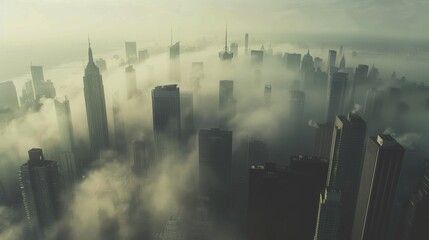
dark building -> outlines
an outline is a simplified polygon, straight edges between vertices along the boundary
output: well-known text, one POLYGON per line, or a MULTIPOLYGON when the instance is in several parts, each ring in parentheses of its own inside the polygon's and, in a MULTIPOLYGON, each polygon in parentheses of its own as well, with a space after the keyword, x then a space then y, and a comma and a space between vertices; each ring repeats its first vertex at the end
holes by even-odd
POLYGON ((327 62, 326 71, 328 74, 331 72, 331 68, 336 66, 336 62, 337 52, 334 50, 329 50, 328 54, 328 58, 327 62))
POLYGON ((309 49, 307 53, 307 54, 303 56, 301 66, 301 72, 303 73, 307 73, 314 72, 315 70, 315 68, 313 58, 310 54, 309 49))
POLYGON ((121 107, 119 101, 119 93, 118 91, 114 93, 112 102, 113 114, 114 133, 115 139, 115 145, 117 152, 121 154, 125 154, 127 150, 126 141, 125 125, 121 112, 121 107))
POLYGON ((201 82, 203 81, 204 77, 204 63, 202 62, 194 62, 192 63, 191 72, 191 83, 193 87, 194 92, 197 93, 199 90, 201 86, 201 82))
POLYGON ((220 52, 219 53, 219 57, 221 61, 231 61, 234 55, 231 51, 228 50, 227 39, 227 29, 226 27, 225 37, 225 41, 224 50, 220 52))
POLYGON ((156 86, 152 91, 152 101, 153 121, 156 155, 157 160, 160 161, 166 156, 177 152, 179 146, 181 126, 180 101, 180 92, 177 85, 156 86))
POLYGON ((136 42, 125 42, 125 50, 127 62, 128 64, 132 64, 137 63, 137 47, 136 42))
POLYGON ((109 148, 109 138, 106 107, 103 80, 98 68, 94 62, 91 46, 89 44, 88 53, 89 60, 85 70, 85 76, 83 77, 84 87, 84 92, 87 118, 92 159, 93 160, 98 157, 100 151, 109 148))
POLYGON ((271 105, 271 101, 272 97, 271 96, 272 88, 271 84, 265 84, 264 93, 265 106, 268 107, 272 106, 271 105))
POLYGON ((285 53, 286 62, 287 68, 295 71, 299 71, 301 64, 301 54, 293 53, 285 53))
POLYGON ((232 52, 234 57, 237 57, 238 55, 238 43, 231 43, 230 48, 231 52, 232 52))
POLYGON ((232 132, 221 130, 213 127, 211 130, 205 130, 203 129, 199 131, 199 194, 202 196, 206 196, 210 199, 209 204, 209 211, 215 215, 214 218, 220 220, 225 223, 228 221, 231 204, 231 178, 232 156, 232 132))
POLYGON ((396 192, 397 182, 398 181, 405 150, 400 144, 396 142, 394 138, 389 135, 379 135, 376 137, 370 137, 368 140, 360 183, 352 234, 352 240, 387 240, 388 225, 396 192))
POLYGON ((33 148, 28 151, 29 159, 26 163, 21 166, 19 175, 19 179, 26 218, 31 235, 36 239, 42 236, 44 230, 50 227, 54 226, 60 215, 59 194, 60 187, 57 161, 45 160, 43 154, 42 149, 33 148))
POLYGON ((186 140, 193 135, 194 131, 195 131, 194 118, 193 93, 191 92, 181 92, 180 95, 180 101, 181 125, 182 137, 186 140))
POLYGON ((368 67, 367 65, 359 64, 355 71, 354 79, 352 84, 351 97, 351 101, 353 101, 353 104, 359 104, 363 106, 365 101, 365 94, 370 86, 367 85, 368 81, 368 67))
POLYGON ((126 79, 127 93, 127 98, 129 99, 136 95, 138 92, 137 87, 136 76, 136 72, 132 65, 130 65, 125 68, 126 79))
POLYGON ((169 47, 170 59, 170 80, 174 82, 180 82, 180 73, 181 75, 180 68, 180 41, 179 41, 169 47))
POLYGON ((347 74, 342 72, 334 72, 329 74, 328 85, 328 98, 327 121, 328 123, 334 121, 336 115, 342 114, 343 110, 346 92, 347 78, 347 74))
POLYGON ((265 166, 251 167, 249 175, 249 185, 246 239, 251 240, 270 239, 274 240, 281 239, 293 239, 312 240, 314 236, 317 219, 319 200, 320 193, 325 184, 327 169, 327 162, 317 158, 299 156, 297 157, 292 157, 289 169, 283 169, 277 168, 275 163, 269 162, 265 166))
POLYGON ((220 80, 219 85, 219 126, 223 129, 228 128, 229 123, 235 115, 236 107, 236 100, 235 100, 233 95, 234 89, 234 84, 233 80, 220 80))
POLYGON ((41 66, 31 66, 31 70, 33 82, 35 96, 37 100, 43 97, 48 98, 55 98, 56 94, 56 91, 53 84, 50 80, 45 81, 43 71, 43 67, 41 66))
POLYGON ((139 50, 138 53, 139 62, 142 62, 149 58, 149 53, 147 49, 143 49, 145 50, 139 50))
POLYGON ((290 106, 289 111, 293 126, 297 127, 301 126, 303 123, 304 112, 305 100, 305 93, 302 91, 290 91, 290 106))
POLYGON ((248 49, 249 45, 249 35, 247 32, 245 35, 245 54, 247 57, 248 53, 248 51, 249 47, 248 49))
POLYGON ((316 156, 320 156, 320 157, 325 159, 329 159, 330 155, 332 142, 333 129, 333 124, 331 123, 327 123, 325 124, 318 124, 317 126, 315 139, 314 154, 316 156))
POLYGON ((20 98, 21 106, 22 109, 27 110, 33 108, 35 104, 35 94, 32 80, 27 80, 29 81, 26 81, 22 89, 22 94, 20 98))
POLYGON ((341 219, 341 194, 339 191, 329 190, 325 190, 320 196, 320 201, 319 205, 318 218, 315 233, 314 240, 339 240, 339 234, 341 219))
POLYGON ((251 50, 251 65, 256 66, 261 66, 263 63, 264 55, 264 51, 260 50, 251 50))
POLYGON ((327 183, 328 189, 340 190, 342 197, 342 210, 340 239, 349 239, 351 234, 358 191, 360 174, 361 174, 363 156, 363 150, 365 142, 366 128, 366 124, 364 120, 357 115, 351 114, 347 116, 337 116, 334 126, 331 150, 329 161, 329 173, 327 183))
POLYGON ((7 108, 11 109, 11 110, 15 111, 19 109, 19 105, 17 93, 14 83, 11 81, 7 81, 5 82, 1 82, 0 85, 0 108, 6 109, 7 108))
POLYGON ((133 164, 133 171, 138 175, 144 176, 147 172, 149 168, 149 160, 147 154, 146 145, 144 141, 136 140, 132 143, 133 164))
POLYGON ((346 70, 346 65, 345 56, 343 55, 340 61, 339 66, 339 70, 343 70, 342 71, 346 70))
POLYGON ((382 111, 383 101, 383 92, 377 90, 373 88, 367 89, 367 93, 365 101, 364 110, 363 108, 365 118, 370 121, 373 121, 379 119, 382 111))

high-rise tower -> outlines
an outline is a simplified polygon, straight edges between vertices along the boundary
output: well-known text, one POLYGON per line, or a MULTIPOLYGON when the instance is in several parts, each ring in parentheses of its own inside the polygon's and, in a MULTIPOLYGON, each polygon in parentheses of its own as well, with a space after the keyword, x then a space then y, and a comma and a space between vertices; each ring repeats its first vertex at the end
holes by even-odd
POLYGON ((233 57, 234 54, 228 50, 227 39, 227 29, 226 27, 225 38, 225 43, 224 50, 220 52, 219 53, 219 57, 221 61, 231 61, 233 57))
POLYGON ((328 85, 328 97, 327 122, 329 123, 334 121, 336 115, 342 114, 345 99, 346 91, 347 78, 347 74, 342 72, 334 72, 329 74, 328 85))
POLYGON ((88 54, 88 63, 85 69, 85 74, 83 78, 86 109, 88 126, 90 143, 92 158, 97 158, 101 150, 109 148, 109 138, 106 109, 105 96, 102 77, 94 61, 91 46, 89 43, 88 54))

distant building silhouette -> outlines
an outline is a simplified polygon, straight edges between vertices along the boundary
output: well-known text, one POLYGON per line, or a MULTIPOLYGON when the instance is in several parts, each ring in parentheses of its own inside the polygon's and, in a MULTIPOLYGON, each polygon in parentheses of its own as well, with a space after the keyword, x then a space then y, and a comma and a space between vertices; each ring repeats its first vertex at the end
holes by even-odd
POLYGON ((220 52, 219 53, 219 57, 221 61, 231 61, 234 55, 231 51, 228 50, 227 39, 227 29, 226 27, 225 38, 225 43, 224 50, 220 52))
POLYGON ((335 116, 343 113, 343 109, 345 100, 347 81, 347 74, 342 72, 334 72, 329 75, 328 84, 328 96, 327 123, 335 121, 335 116))
POLYGON ((293 53, 285 53, 286 63, 287 68, 291 70, 298 71, 300 70, 301 62, 301 54, 293 53))
POLYGON ((173 44, 169 47, 170 59, 170 80, 174 82, 180 82, 180 42, 175 42, 177 43, 173 44))
POLYGON ((260 50, 251 50, 251 65, 255 66, 259 66, 263 65, 264 53, 264 51, 260 50))
POLYGON ((186 92, 186 91, 180 93, 180 101, 181 125, 182 137, 186 139, 192 136, 195 130, 194 119, 194 109, 193 100, 194 100, 192 92, 186 92))
POLYGON ((125 47, 126 59, 128 64, 133 64, 137 63, 138 58, 137 57, 137 46, 136 42, 125 42, 125 47))
POLYGON ((272 97, 271 95, 272 91, 272 87, 271 84, 265 84, 264 93, 265 106, 268 107, 272 106, 271 105, 271 101, 272 97))
POLYGON ((343 55, 340 61, 339 66, 339 70, 345 70, 346 69, 346 65, 345 56, 343 55))
POLYGON ((232 52, 234 57, 237 57, 238 55, 238 43, 231 43, 230 48, 231 52, 232 52))
POLYGON ((331 150, 332 139, 334 127, 332 123, 327 123, 325 124, 318 124, 318 126, 316 130, 315 142, 314 153, 315 156, 320 156, 320 157, 325 159, 329 159, 331 150))
POLYGON ((85 69, 85 74, 83 78, 84 86, 84 92, 88 126, 92 160, 98 157, 100 151, 109 148, 109 134, 108 129, 105 96, 102 77, 97 66, 94 62, 91 46, 89 44, 88 53, 88 63, 85 69))
POLYGON ((138 52, 138 56, 139 62, 142 62, 149 58, 149 53, 147 49, 143 49, 145 50, 139 50, 138 52))
POLYGON ((107 65, 106 61, 102 58, 101 58, 97 60, 96 59, 96 64, 100 71, 102 72, 107 70, 107 65))
POLYGON ((198 93, 199 89, 200 91, 202 81, 204 80, 204 63, 202 62, 194 62, 192 63, 191 72, 191 85, 192 83, 194 93, 198 93))
POLYGON ((26 163, 21 166, 19 174, 19 179, 26 218, 28 223, 28 226, 32 236, 37 239, 42 236, 44 230, 50 227, 54 226, 60 215, 59 197, 60 185, 58 166, 56 161, 45 160, 43 154, 42 149, 33 148, 28 151, 29 159, 26 163))
POLYGON ((249 35, 247 32, 245 35, 245 53, 246 57, 248 55, 249 45, 249 35))
POLYGON ((359 191, 353 227, 352 240, 359 240, 363 239, 370 240, 387 240, 388 224, 391 215, 395 194, 405 150, 395 139, 389 135, 379 135, 376 137, 370 137, 368 140, 359 188, 359 191))
POLYGON ((145 142, 140 140, 134 140, 132 144, 133 164, 133 171, 138 175, 142 175, 142 176, 146 174, 149 168, 149 160, 147 154, 147 148, 145 142))
POLYGON ((219 124, 220 128, 224 129, 228 128, 229 123, 232 118, 234 118, 236 109, 236 101, 233 94, 234 90, 234 84, 233 80, 221 80, 219 83, 219 124))
POLYGON ((112 102, 113 114, 114 133, 115 139, 115 146, 118 153, 122 154, 126 154, 127 150, 126 137, 125 129, 125 125, 122 114, 121 110, 121 106, 119 100, 119 93, 120 92, 116 91, 113 96, 112 102))
POLYGON ((155 141, 156 157, 158 161, 162 160, 166 156, 174 153, 178 150, 180 138, 181 125, 180 96, 179 88, 175 85, 156 86, 152 91, 152 100, 153 122, 155 141))
POLYGON ((136 95, 138 92, 137 87, 136 76, 136 72, 132 65, 130 65, 125 68, 126 81, 127 91, 127 98, 129 99, 136 95))
POLYGON ((20 98, 21 108, 25 110, 27 110, 33 108, 35 105, 35 94, 32 80, 29 80, 25 82, 23 87, 22 90, 22 94, 20 98))
POLYGON ((55 98, 56 94, 56 91, 53 84, 50 80, 45 81, 44 77, 43 68, 42 66, 31 66, 31 70, 33 82, 35 96, 37 100, 43 97, 48 98, 55 98))
POLYGON ((327 65, 326 68, 326 72, 328 72, 328 75, 331 71, 331 68, 336 66, 336 62, 337 52, 334 50, 329 50, 328 55, 327 65))
POLYGON ((269 163, 269 152, 268 147, 266 143, 262 141, 255 140, 248 143, 248 159, 249 157, 248 164, 250 166, 264 166, 268 161, 269 163))
POLYGON ((20 110, 19 109, 19 105, 17 93, 14 83, 11 81, 7 81, 5 82, 1 82, 0 85, 0 108, 4 108, 2 109, 8 108, 14 111, 20 110))

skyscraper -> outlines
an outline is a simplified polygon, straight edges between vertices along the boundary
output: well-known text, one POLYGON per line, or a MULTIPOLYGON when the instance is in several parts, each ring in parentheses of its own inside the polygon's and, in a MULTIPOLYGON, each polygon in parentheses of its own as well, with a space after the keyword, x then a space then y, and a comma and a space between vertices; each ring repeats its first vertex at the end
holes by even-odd
POLYGON ((134 172, 138 175, 145 175, 147 171, 149 168, 149 160, 147 156, 146 145, 144 141, 136 140, 132 143, 133 164, 133 168, 134 172))
POLYGON ((197 93, 199 90, 201 86, 201 83, 204 78, 204 63, 202 62, 194 62, 192 63, 191 72, 191 83, 193 86, 194 93, 197 93))
POLYGON ((74 141, 73 126, 71 116, 70 106, 69 102, 67 98, 62 102, 56 99, 55 102, 55 106, 56 112, 60 135, 61 140, 61 144, 60 159, 58 162, 59 170, 65 181, 67 187, 71 187, 75 183, 77 179, 77 165, 74 152, 75 150, 74 141))
POLYGON ((97 158, 101 150, 109 148, 109 138, 106 109, 105 96, 102 77, 97 66, 94 62, 91 46, 89 44, 88 53, 88 63, 85 69, 85 74, 83 78, 84 86, 84 92, 88 126, 92 159, 97 158))
POLYGON ((346 69, 346 65, 345 56, 343 55, 340 61, 339 66, 339 70, 345 70, 346 69))
POLYGON ((290 103, 289 112, 292 123, 295 127, 298 127, 303 124, 304 111, 305 99, 305 93, 302 91, 292 91, 294 90, 290 91, 290 103))
POLYGON ((137 63, 137 47, 136 42, 125 42, 125 50, 127 62, 128 64, 132 64, 137 63))
POLYGON ((180 105, 181 115, 181 125, 182 129, 181 129, 184 136, 183 137, 189 138, 193 134, 195 129, 194 122, 194 118, 193 93, 189 91, 190 92, 180 92, 180 101, 181 107, 180 105))
POLYGON ((301 72, 305 74, 306 73, 310 73, 315 71, 315 68, 313 58, 310 54, 309 49, 307 53, 302 59, 301 68, 301 72))
POLYGON ((209 210, 214 213, 218 217, 224 221, 226 219, 230 209, 231 193, 231 176, 232 154, 232 132, 222 130, 215 128, 209 130, 201 129, 199 132, 199 191, 200 195, 210 197, 209 210))
POLYGON ((326 71, 328 74, 332 71, 330 71, 331 67, 335 67, 336 66, 336 62, 337 52, 334 50, 329 50, 327 64, 326 71))
POLYGON ((230 48, 231 52, 232 52, 234 57, 237 57, 238 55, 238 43, 231 43, 230 48))
POLYGON ((221 61, 231 61, 234 55, 233 53, 228 50, 227 39, 227 29, 226 27, 225 37, 225 41, 224 50, 220 52, 219 53, 219 57, 221 61))
POLYGON ((245 54, 247 57, 248 53, 248 51, 249 47, 248 49, 249 45, 249 35, 247 32, 245 35, 245 54))
POLYGON ((287 68, 291 70, 298 71, 299 71, 301 64, 301 54, 293 53, 285 53, 286 63, 287 68))
POLYGON ((387 231, 393 203, 396 192, 396 187, 400 172, 405 150, 394 138, 389 135, 379 135, 376 137, 370 137, 368 140, 360 183, 352 234, 352 240, 387 240, 387 231))
POLYGON ((251 65, 256 66, 261 66, 263 63, 264 55, 264 51, 260 50, 251 50, 251 65))
POLYGON ((359 64, 355 71, 354 79, 352 84, 351 97, 351 105, 358 104, 362 105, 363 106, 365 102, 365 94, 368 88, 367 84, 368 80, 368 67, 367 65, 359 64))
POLYGON ((21 109, 22 108, 26 110, 31 108, 34 107, 35 101, 35 96, 33 84, 32 80, 27 80, 29 81, 26 81, 22 89, 22 94, 20 98, 21 105, 21 109))
POLYGON ((180 138, 181 125, 180 104, 180 94, 179 89, 176 84, 172 85, 157 86, 152 91, 152 101, 153 121, 156 155, 157 160, 159 161, 169 154, 175 153, 178 149, 180 138))
POLYGON ((32 78, 33 82, 40 83, 40 82, 44 82, 45 80, 43 71, 43 67, 41 66, 30 66, 32 78))
POLYGON ((268 107, 271 105, 271 96, 272 88, 271 84, 265 84, 264 93, 265 106, 268 107))
POLYGON ((29 159, 26 163, 21 166, 19 176, 21 191, 26 217, 31 234, 36 238, 41 236, 46 228, 54 225, 60 214, 59 195, 60 186, 59 185, 59 175, 57 161, 45 160, 43 154, 42 149, 37 149, 33 148, 28 151, 29 159))
POLYGON ((96 64, 100 71, 102 72, 107 70, 107 65, 106 61, 102 58, 96 60, 96 64))
POLYGON ((142 62, 148 58, 149 58, 149 53, 147 49, 143 49, 145 50, 139 50, 138 52, 138 56, 139 62, 142 62))
POLYGON ((44 97, 49 98, 53 98, 56 96, 56 92, 53 83, 49 80, 45 81, 43 71, 43 67, 41 66, 31 66, 31 71, 34 89, 34 91, 36 99, 38 99, 44 97))
POLYGON ((18 97, 14 83, 11 81, 8 81, 0 83, 0 108, 4 108, 2 109, 8 108, 11 110, 15 111, 19 109, 18 97))
POLYGON ((264 166, 268 161, 269 163, 269 154, 268 147, 266 143, 262 141, 255 140, 248 143, 248 165, 251 166, 264 166))
POLYGON ((136 72, 132 65, 129 65, 125 70, 126 78, 127 94, 127 98, 129 99, 136 95, 137 91, 136 74, 136 72))
POLYGON ((325 159, 329 159, 330 155, 331 149, 333 130, 333 125, 332 123, 329 123, 325 124, 318 124, 317 126, 315 140, 314 155, 325 159))
POLYGON ((336 240, 340 239, 339 234, 341 218, 341 193, 337 191, 331 190, 326 190, 320 194, 320 199, 316 229, 315 233, 314 240, 336 240))
POLYGON ((119 100, 119 93, 120 92, 116 91, 113 96, 112 102, 113 114, 114 131, 115 141, 115 146, 118 153, 125 154, 127 150, 126 142, 125 125, 125 124, 122 117, 121 108, 119 100))
POLYGON ((174 44, 171 45, 169 49, 170 57, 170 80, 174 82, 180 82, 180 43, 179 41, 174 44))
POLYGON ((329 160, 329 171, 327 183, 328 189, 339 190, 342 196, 342 210, 340 239, 349 239, 350 237, 353 221, 354 211, 356 207, 356 200, 358 192, 360 175, 362 167, 362 159, 366 130, 366 124, 364 120, 358 116, 350 113, 347 117, 343 116, 337 116, 334 126, 330 157, 329 160))
POLYGON ((335 72, 329 74, 328 85, 328 97, 327 122, 333 122, 336 115, 342 114, 345 98, 346 92, 347 78, 347 74, 342 72, 335 72))
POLYGON ((236 106, 236 102, 233 95, 234 84, 233 80, 220 80, 219 85, 219 124, 220 128, 224 129, 228 127, 229 122, 235 115, 236 106))

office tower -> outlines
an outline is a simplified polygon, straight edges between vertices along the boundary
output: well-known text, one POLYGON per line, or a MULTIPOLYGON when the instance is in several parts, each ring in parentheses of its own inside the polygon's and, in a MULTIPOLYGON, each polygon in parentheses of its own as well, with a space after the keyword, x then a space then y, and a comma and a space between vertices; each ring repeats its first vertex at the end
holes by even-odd
POLYGON ((230 48, 231 52, 232 52, 234 57, 237 57, 238 55, 238 43, 231 43, 230 48))
POLYGON ((155 151, 157 160, 160 161, 165 157, 176 152, 179 146, 181 126, 180 103, 180 91, 176 84, 172 85, 157 86, 152 91, 152 101, 153 121, 155 144, 155 151))
POLYGON ((248 49, 249 45, 249 35, 247 32, 245 35, 245 54, 247 57, 248 53, 249 47, 248 49))
POLYGON ((340 46, 339 52, 338 56, 340 57, 344 56, 343 46, 340 46))
POLYGON ((251 65, 256 66, 261 66, 263 64, 264 52, 265 51, 259 50, 251 50, 251 65))
POLYGON ((128 65, 125 70, 126 78, 127 94, 127 98, 129 99, 136 95, 138 91, 137 91, 136 72, 132 65, 128 65))
POLYGON ((210 199, 209 204, 209 211, 215 215, 214 217, 225 222, 229 216, 231 196, 231 176, 232 154, 232 132, 222 130, 215 128, 208 130, 202 128, 199 132, 199 194, 202 196, 206 196, 210 199))
POLYGON ((351 232, 359 185, 359 180, 362 167, 362 158, 365 141, 366 125, 365 121, 357 115, 351 114, 347 116, 337 116, 334 125, 333 136, 329 161, 329 173, 327 183, 328 189, 340 190, 342 197, 342 210, 340 239, 349 239, 351 232))
POLYGON ((133 171, 138 175, 144 175, 146 174, 148 169, 149 169, 149 160, 147 156, 146 145, 144 141, 139 140, 135 140, 132 144, 133 164, 133 171))
POLYGON ((228 50, 227 41, 227 29, 226 27, 225 37, 225 41, 224 50, 220 52, 219 53, 219 57, 221 61, 231 61, 234 55, 233 53, 228 50))
POLYGON ((15 111, 19 109, 19 105, 18 98, 15 86, 13 82, 11 81, 7 81, 5 82, 1 82, 0 85, 0 108, 6 109, 7 108, 11 109, 11 110, 15 111))
POLYGON ((116 91, 113 95, 112 101, 113 115, 114 131, 115 141, 115 145, 117 152, 121 154, 125 154, 127 152, 126 139, 125 128, 125 124, 122 117, 121 108, 119 100, 119 91, 116 91))
POLYGON ((310 54, 309 49, 307 53, 307 54, 303 56, 301 66, 301 72, 304 73, 314 72, 315 68, 313 58, 310 54))
POLYGON ((100 71, 102 72, 107 70, 107 65, 106 61, 102 58, 101 58, 97 60, 96 59, 96 64, 100 71))
POLYGON ((334 121, 336 115, 342 114, 345 98, 346 92, 347 78, 347 74, 342 72, 335 72, 329 74, 328 85, 328 98, 327 121, 328 123, 334 121))
POLYGON ((55 102, 55 107, 58 125, 60 134, 61 146, 60 157, 60 161, 58 161, 59 169, 61 174, 64 179, 66 185, 69 189, 77 180, 77 165, 74 153, 75 148, 74 143, 73 126, 71 116, 70 106, 69 102, 67 98, 62 102, 56 99, 55 102))
POLYGON ((201 82, 203 81, 204 77, 204 63, 202 62, 194 62, 192 63, 191 74, 191 83, 193 87, 194 92, 197 94, 201 86, 201 82))
POLYGON ((301 62, 301 54, 293 53, 285 53, 286 63, 287 68, 291 70, 298 71, 300 70, 301 62))
POLYGON ((142 62, 149 58, 149 53, 147 49, 143 49, 145 50, 139 50, 138 52, 138 56, 139 62, 142 62))
POLYGON ((44 79, 43 68, 40 66, 31 66, 31 70, 34 89, 34 91, 36 99, 39 99, 43 97, 50 98, 55 98, 56 94, 56 92, 53 83, 49 80, 45 81, 44 79))
POLYGON ((59 183, 59 175, 57 161, 45 160, 43 154, 42 149, 33 148, 28 151, 29 156, 29 160, 20 167, 19 180, 25 213, 29 229, 32 235, 36 238, 40 237, 45 229, 55 224, 60 214, 59 197, 59 192, 60 188, 59 183))
POLYGON ((374 66, 376 65, 372 65, 372 66, 368 74, 368 82, 373 85, 374 85, 377 80, 379 80, 379 70, 374 66))
POLYGON ((369 86, 367 86, 368 79, 367 74, 368 76, 368 67, 369 66, 360 64, 358 66, 355 71, 354 80, 352 85, 351 100, 354 104, 359 104, 363 106, 365 99, 365 94, 369 86))
POLYGON ((322 69, 323 65, 323 60, 321 58, 317 57, 315 57, 314 60, 314 66, 315 70, 320 69, 322 69))
POLYGON ((337 191, 331 190, 326 190, 320 194, 320 199, 316 229, 314 237, 314 240, 339 240, 339 233, 341 218, 341 193, 337 191))
POLYGON ((35 101, 35 95, 34 91, 33 84, 32 80, 29 80, 25 82, 23 87, 22 90, 22 94, 20 98, 21 106, 24 110, 30 109, 30 108, 34 107, 35 101))
POLYGON ((106 107, 104 89, 102 77, 96 64, 94 63, 92 51, 90 44, 89 43, 88 54, 88 63, 85 69, 85 74, 83 78, 84 86, 84 90, 89 136, 92 159, 97 158, 101 150, 109 148, 109 137, 107 119, 106 107))
POLYGON ((264 166, 268 161, 269 163, 269 154, 268 147, 266 143, 262 141, 255 140, 248 143, 248 166, 264 166))
POLYGON ((234 98, 233 94, 234 84, 233 80, 220 80, 219 85, 219 124, 220 128, 224 129, 228 127, 230 120, 234 119, 236 108, 236 101, 234 98))
POLYGON ((331 150, 332 140, 333 131, 334 127, 332 123, 327 123, 323 124, 318 124, 317 126, 315 140, 314 155, 325 159, 329 159, 331 150))
POLYGON ((191 92, 181 92, 180 95, 180 102, 181 124, 181 130, 183 134, 183 136, 185 140, 192 136, 194 132, 195 128, 194 121, 193 98, 193 93, 191 92))
POLYGON ((271 84, 265 84, 264 92, 265 106, 267 107, 271 106, 271 96, 272 88, 271 84))
POLYGON ((359 240, 363 239, 368 240, 387 240, 387 231, 393 203, 396 192, 396 187, 400 172, 405 150, 400 144, 396 142, 394 138, 389 135, 380 135, 376 137, 370 137, 368 140, 359 188, 358 200, 357 200, 355 216, 353 226, 352 240, 359 240))
POLYGON ((334 50, 329 50, 327 63, 326 72, 330 73, 331 69, 331 67, 335 67, 336 66, 336 62, 337 52, 334 50))
POLYGON ((304 113, 305 97, 305 93, 302 91, 292 91, 294 90, 290 91, 290 102, 289 109, 290 119, 292 120, 292 124, 296 127, 297 127, 301 126, 304 122, 303 121, 304 113))
POLYGON ((383 92, 376 90, 378 89, 371 88, 367 90, 367 93, 364 108, 363 110, 365 118, 370 121, 374 120, 379 119, 382 110, 383 102, 383 92))
POLYGON ((127 62, 128 64, 132 64, 137 63, 137 47, 136 42, 125 42, 125 50, 127 62))
POLYGON ((174 82, 180 82, 180 42, 176 42, 176 43, 171 45, 169 49, 170 55, 170 80, 174 82))
POLYGON ((339 66, 339 70, 345 70, 346 69, 346 65, 345 56, 343 55, 340 61, 339 66))

